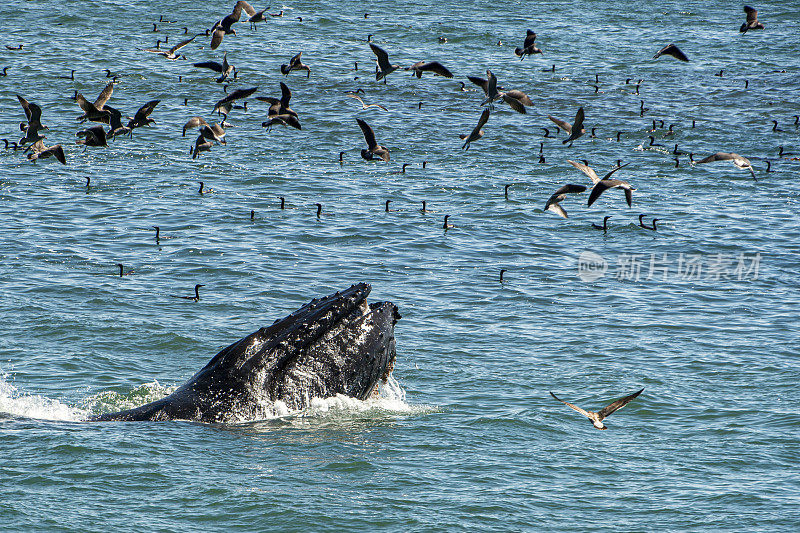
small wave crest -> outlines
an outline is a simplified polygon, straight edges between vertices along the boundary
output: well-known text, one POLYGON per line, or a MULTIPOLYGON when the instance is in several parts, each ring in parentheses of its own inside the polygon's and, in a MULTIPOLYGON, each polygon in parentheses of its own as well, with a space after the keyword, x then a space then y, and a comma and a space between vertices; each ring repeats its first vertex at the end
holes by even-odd
POLYGON ((0 416, 15 417, 57 421, 84 421, 91 413, 87 410, 71 406, 59 401, 40 396, 20 392, 17 388, 8 381, 8 374, 0 373, 0 416))

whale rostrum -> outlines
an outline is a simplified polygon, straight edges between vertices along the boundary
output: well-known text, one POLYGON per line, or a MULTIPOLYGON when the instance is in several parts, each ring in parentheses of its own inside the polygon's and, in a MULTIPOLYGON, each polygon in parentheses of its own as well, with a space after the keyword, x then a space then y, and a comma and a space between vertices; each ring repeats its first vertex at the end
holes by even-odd
POLYGON ((243 338, 220 351, 207 365, 171 394, 159 400, 133 409, 94 416, 93 421, 137 421, 188 420, 209 423, 229 423, 264 419, 278 412, 303 410, 310 405, 312 398, 327 398, 340 394, 364 400, 375 392, 380 381, 388 379, 396 359, 394 326, 400 317, 396 306, 390 302, 367 303, 366 299, 372 287, 368 284, 359 283, 345 290, 310 302, 288 316, 243 338))

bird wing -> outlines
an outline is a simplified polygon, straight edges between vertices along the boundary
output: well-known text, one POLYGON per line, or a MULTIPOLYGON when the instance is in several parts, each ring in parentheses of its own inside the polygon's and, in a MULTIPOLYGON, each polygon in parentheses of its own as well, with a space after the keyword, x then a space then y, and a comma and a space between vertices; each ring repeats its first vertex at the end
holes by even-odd
POLYGON ((445 67, 437 61, 433 61, 417 66, 418 70, 425 71, 429 71, 441 76, 448 78, 454 77, 450 70, 445 67))
POLYGON ((485 94, 488 95, 488 80, 479 77, 471 76, 466 77, 474 84, 482 88, 485 94))
POLYGON ((734 159, 733 155, 730 153, 717 152, 717 153, 711 155, 703 159, 696 162, 698 164, 712 162, 722 160, 729 160, 734 159))
POLYGON ((364 108, 366 105, 362 99, 357 95, 353 94, 347 94, 346 96, 353 98, 357 100, 362 104, 362 108, 364 108))
POLYGON ((660 51, 659 54, 665 53, 674 57, 682 61, 688 62, 689 60, 687 56, 674 44, 670 44, 660 51))
POLYGON ((223 67, 221 63, 211 61, 195 63, 194 62, 193 66, 201 68, 207 68, 215 71, 219 73, 223 73, 223 67))
POLYGON ((64 152, 61 144, 57 144, 48 148, 47 147, 47 151, 53 155, 61 164, 66 165, 66 160, 64 152))
POLYGON ((373 130, 367 123, 362 120, 357 118, 357 121, 362 131, 369 149, 372 150, 376 148, 377 146, 373 130))
POLYGON ((598 417, 602 420, 608 416, 624 406, 643 392, 644 388, 643 388, 638 391, 634 393, 619 399, 610 404, 597 412, 598 417))
POLYGON ((751 25, 757 22, 757 10, 749 6, 744 6, 743 9, 746 14, 747 18, 747 25, 751 25))
POLYGON ((271 104, 272 105, 280 104, 281 100, 278 99, 273 97, 256 97, 256 100, 267 102, 271 104))
POLYGON ((91 112, 96 111, 96 106, 89 102, 79 93, 76 93, 75 99, 81 109, 87 114, 91 112))
POLYGON ((289 67, 292 68, 296 67, 301 61, 301 59, 302 51, 301 51, 290 59, 289 62, 289 67))
POLYGON ((369 44, 373 52, 377 57, 378 64, 381 70, 386 70, 391 68, 391 65, 389 61, 387 52, 378 46, 371 42, 369 44))
POLYGON ((234 11, 239 10, 239 15, 242 9, 251 17, 255 15, 256 13, 255 9, 247 2, 243 0, 239 0, 235 6, 234 11))
POLYGON ((509 104, 511 108, 520 113, 525 114, 527 113, 525 107, 521 101, 516 98, 510 96, 505 92, 502 97, 505 102, 509 104))
POLYGON ((572 404, 564 401, 559 398, 554 394, 550 392, 551 396, 560 402, 564 404, 578 412, 588 418, 591 418, 588 412, 575 405, 572 404))
POLYGON ((595 184, 590 193, 587 206, 591 206, 604 191, 610 188, 617 186, 614 182, 619 180, 600 180, 595 184))
POLYGON ((523 48, 527 48, 532 45, 533 45, 536 39, 537 35, 536 33, 530 30, 527 30, 526 37, 524 41, 523 48))
POLYGON ((137 111, 135 115, 134 120, 140 121, 143 120, 149 116, 161 100, 153 100, 146 103, 140 107, 137 111))
POLYGON ((210 46, 211 50, 217 49, 221 43, 225 34, 225 30, 219 26, 218 28, 214 30, 212 34, 212 38, 210 46))
POLYGON ((491 71, 487 69, 486 74, 487 72, 487 80, 488 82, 486 91, 488 97, 493 99, 498 95, 497 86, 497 79, 495 75, 491 71))
POLYGON ((525 106, 533 106, 532 102, 528 95, 523 92, 519 90, 509 90, 504 92, 505 94, 518 100, 525 106))
POLYGON ((97 99, 94 103, 94 106, 99 110, 101 110, 105 104, 110 98, 113 92, 114 83, 113 81, 108 83, 104 89, 102 90, 97 99))
POLYGON ((545 210, 549 210, 559 215, 564 218, 568 218, 567 214, 563 207, 557 202, 552 202, 552 201, 556 195, 552 195, 545 207, 545 210))
POLYGON ((584 111, 583 107, 580 107, 576 114, 574 122, 572 126, 572 131, 580 132, 583 128, 584 116, 584 111))
POLYGON ((32 114, 31 108, 31 104, 24 98, 19 95, 16 95, 26 115, 27 119, 30 123, 32 114))
POLYGON ((192 42, 197 36, 198 35, 196 35, 192 37, 179 43, 169 50, 171 56, 174 53, 178 50, 192 42))
POLYGON ((624 167, 629 165, 631 163, 626 163, 626 164, 615 167, 605 175, 602 179, 605 180, 611 178, 609 177, 618 170, 624 167))
POLYGON ((599 183, 600 179, 592 168, 582 163, 570 160, 566 161, 571 164, 571 165, 580 170, 590 178, 594 184, 599 183))
POLYGON ((280 84, 282 95, 280 99, 280 102, 283 106, 288 108, 289 102, 291 98, 292 94, 291 90, 282 82, 280 84))
POLYGON ((121 112, 118 110, 110 106, 105 106, 105 110, 109 112, 109 124, 112 131, 116 130, 118 128, 122 128, 123 126, 121 122, 121 112))
POLYGON ((480 131, 488 121, 490 114, 490 108, 485 108, 482 113, 476 126, 473 131, 474 132, 480 131))
POLYGON ((568 133, 571 133, 572 129, 572 125, 563 120, 557 118, 550 115, 547 117, 556 124, 559 128, 568 133))

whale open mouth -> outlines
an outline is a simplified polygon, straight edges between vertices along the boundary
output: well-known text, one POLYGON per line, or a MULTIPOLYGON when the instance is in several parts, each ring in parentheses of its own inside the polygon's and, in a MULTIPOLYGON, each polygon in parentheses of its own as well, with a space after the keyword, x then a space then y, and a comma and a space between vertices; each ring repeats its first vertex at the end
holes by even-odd
POLYGON ((100 415, 92 420, 193 420, 205 422, 226 422, 256 420, 265 417, 278 401, 290 411, 306 409, 314 398, 329 398, 340 394, 363 400, 372 395, 380 382, 388 380, 396 359, 394 326, 400 317, 396 306, 390 302, 367 303, 367 297, 371 290, 370 284, 360 283, 340 292, 312 301, 286 317, 245 337, 222 350, 186 383, 167 397, 131 410, 100 415))

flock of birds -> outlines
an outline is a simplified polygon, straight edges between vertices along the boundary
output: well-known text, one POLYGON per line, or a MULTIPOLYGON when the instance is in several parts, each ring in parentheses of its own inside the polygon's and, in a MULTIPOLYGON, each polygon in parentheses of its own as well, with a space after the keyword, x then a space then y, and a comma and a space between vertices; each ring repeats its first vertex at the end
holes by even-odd
MULTIPOLYGON (((123 135, 132 136, 135 129, 154 124, 153 114, 160 101, 152 100, 145 103, 125 122, 121 111, 109 105, 118 78, 107 69, 107 77, 112 78, 92 103, 76 90, 73 98, 82 112, 77 118, 80 123, 91 122, 97 124, 78 131, 76 143, 85 147, 107 147, 109 141, 123 135)), ((236 89, 228 93, 226 84, 226 94, 214 104, 212 113, 219 120, 210 122, 200 116, 190 117, 182 127, 183 136, 195 129, 198 135, 188 151, 194 160, 217 145, 226 145, 227 118, 236 109, 248 109, 246 99, 259 91, 258 87, 236 89)), ((200 37, 210 39, 209 48, 216 51, 227 35, 236 35, 235 24, 247 21, 254 30, 265 19, 266 10, 256 11, 247 1, 239 0, 231 12, 215 22, 211 28, 189 36, 189 28, 183 28, 186 38, 168 49, 160 47, 169 39, 158 40, 155 47, 142 50, 172 61, 186 58, 182 50, 200 37), (243 21, 243 12, 250 17, 243 21)), ((486 69, 486 78, 467 76, 468 80, 483 91, 482 110, 477 123, 471 131, 460 135, 465 151, 484 137, 486 127, 497 105, 506 104, 515 112, 525 114, 534 102, 521 90, 504 88, 491 70, 486 69)), ((20 150, 33 162, 52 157, 63 165, 68 163, 62 144, 46 145, 41 107, 17 94, 26 118, 19 128, 24 134, 17 143, 4 139, 6 149, 20 150)), ((607 190, 620 189, 628 206, 632 206, 634 188, 629 182, 612 176, 627 166, 620 161, 600 178, 587 160, 569 160, 570 164, 592 181, 587 203, 590 207, 607 190)), ((373 42, 370 35, 366 40, 375 58, 375 80, 387 83, 387 77, 402 68, 420 79, 426 72, 452 80, 454 74, 439 61, 418 61, 407 67, 391 63, 387 51, 373 42)), ((267 118, 261 125, 269 132, 274 125, 302 130, 299 114, 290 108, 292 92, 285 82, 280 82, 281 96, 256 96, 255 100, 268 103, 267 118)), ((580 106, 571 122, 549 115, 549 119, 565 134, 562 144, 571 146, 587 133, 585 109, 580 106)), ((359 152, 364 160, 390 161, 390 150, 378 142, 372 127, 363 119, 355 118, 367 146, 359 152)), ((554 191, 544 204, 544 210, 568 218, 562 202, 571 196, 587 192, 588 186, 568 183, 554 191)), ((599 429, 606 429, 601 420, 640 395, 643 389, 616 401, 595 414, 552 396, 585 416, 599 429)), ((218 74, 217 83, 239 79, 239 71, 229 62, 225 51, 220 62, 208 61, 193 63, 193 67, 208 69, 218 74)), ((755 171, 748 158, 732 152, 718 152, 696 161, 689 152, 690 161, 696 165, 727 160, 740 169, 749 171, 754 180, 755 171)), ((521 45, 513 51, 520 60, 543 52, 536 44, 537 34, 528 29, 521 45)), ((311 67, 303 63, 300 51, 279 68, 286 78, 293 72, 305 72, 307 78, 311 76, 311 67)), ((754 8, 745 5, 746 19, 739 32, 764 29, 754 8)), ((690 59, 674 44, 667 44, 652 59, 669 56, 686 63, 690 59)), ((359 102, 363 110, 374 109, 389 111, 381 103, 365 103, 362 88, 345 95, 359 102)), ((639 227, 656 231, 656 218, 648 225, 639 217, 639 227)), ((608 231, 608 214, 601 225, 591 224, 596 229, 608 231)), ((446 214, 442 227, 446 231, 455 227, 446 214)), ((196 301, 200 299, 198 283, 194 296, 179 296, 196 301)), ((650 147, 663 147, 650 135, 650 147)), ((647 110, 642 99, 639 116, 644 116, 647 110)), ((159 23, 171 23, 161 18, 152 28, 156 33, 159 23)), ((686 155, 676 145, 672 155, 686 155)), ((23 50, 23 45, 5 47, 10 50, 23 50)), ((664 133, 665 138, 673 133, 673 124, 664 133)), ((124 266, 118 263, 120 277, 124 274, 124 266)), ((459 82, 461 91, 467 91, 465 82, 459 82)), ((318 218, 322 210, 322 204, 316 204, 318 218)), ((339 153, 339 163, 343 162, 344 151, 339 153)), ((552 137, 548 128, 543 128, 547 137, 552 137)), ((657 121, 653 120, 653 133, 657 128, 657 121)), ((545 161, 540 147, 539 159, 545 161)), ((8 76, 7 66, 1 75, 8 76)), ((639 95, 640 79, 635 91, 639 95)), ((595 137, 595 126, 589 136, 595 137)), ((283 16, 282 12, 270 15, 283 16)))

